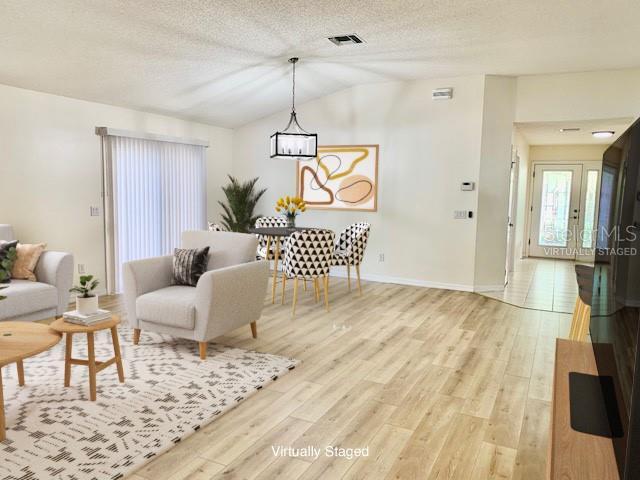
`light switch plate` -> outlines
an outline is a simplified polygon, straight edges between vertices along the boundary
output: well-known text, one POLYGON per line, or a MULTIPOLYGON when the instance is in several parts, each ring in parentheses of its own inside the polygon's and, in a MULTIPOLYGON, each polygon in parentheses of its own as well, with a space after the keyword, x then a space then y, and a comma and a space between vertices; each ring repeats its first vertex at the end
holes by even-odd
POLYGON ((455 211, 454 212, 454 219, 464 219, 468 218, 468 212, 465 210, 457 210, 455 211))
POLYGON ((100 214, 100 207, 96 206, 90 206, 90 216, 99 216, 100 214))

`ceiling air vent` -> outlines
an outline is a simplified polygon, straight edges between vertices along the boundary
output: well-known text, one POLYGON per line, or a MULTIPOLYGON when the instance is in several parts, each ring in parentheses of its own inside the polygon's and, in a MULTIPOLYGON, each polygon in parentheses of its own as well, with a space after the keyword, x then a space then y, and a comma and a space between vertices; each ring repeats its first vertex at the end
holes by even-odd
POLYGON ((580 128, 578 127, 566 127, 564 128, 560 128, 560 132, 562 133, 571 132, 575 132, 580 131, 580 128))
POLYGON ((453 90, 453 88, 440 88, 432 90, 432 100, 448 100, 452 98, 453 90))
POLYGON ((349 44, 360 44, 365 42, 356 34, 349 34, 345 35, 341 35, 327 38, 328 40, 338 46, 341 46, 349 44))

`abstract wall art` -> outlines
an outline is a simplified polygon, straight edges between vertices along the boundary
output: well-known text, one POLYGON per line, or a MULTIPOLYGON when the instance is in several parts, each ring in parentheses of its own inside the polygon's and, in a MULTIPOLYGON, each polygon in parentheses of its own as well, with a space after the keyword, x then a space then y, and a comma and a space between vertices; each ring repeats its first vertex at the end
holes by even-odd
POLYGON ((304 201, 309 209, 329 209, 342 210, 377 211, 378 155, 379 145, 343 145, 341 146, 317 146, 318 156, 310 161, 299 161, 297 169, 297 193, 304 201))

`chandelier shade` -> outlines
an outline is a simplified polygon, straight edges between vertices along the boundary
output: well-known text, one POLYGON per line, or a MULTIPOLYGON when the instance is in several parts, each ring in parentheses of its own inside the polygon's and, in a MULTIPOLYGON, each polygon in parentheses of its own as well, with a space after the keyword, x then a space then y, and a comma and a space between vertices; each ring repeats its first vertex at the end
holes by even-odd
POLYGON ((293 66, 292 110, 290 116, 289 122, 283 131, 278 131, 271 136, 270 146, 271 158, 302 160, 309 160, 317 157, 317 134, 308 132, 303 129, 298 122, 295 107, 295 65, 299 58, 294 57, 288 60, 293 66))

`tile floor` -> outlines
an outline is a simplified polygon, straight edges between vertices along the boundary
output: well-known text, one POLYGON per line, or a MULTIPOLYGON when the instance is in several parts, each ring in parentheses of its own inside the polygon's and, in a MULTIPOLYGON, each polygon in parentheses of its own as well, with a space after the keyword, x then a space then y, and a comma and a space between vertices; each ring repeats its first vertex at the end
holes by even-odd
POLYGON ((509 282, 503 291, 482 292, 483 295, 521 307, 549 311, 565 313, 572 313, 573 311, 578 291, 575 275, 575 262, 567 260, 527 258, 517 261, 514 270, 509 277, 509 282))

